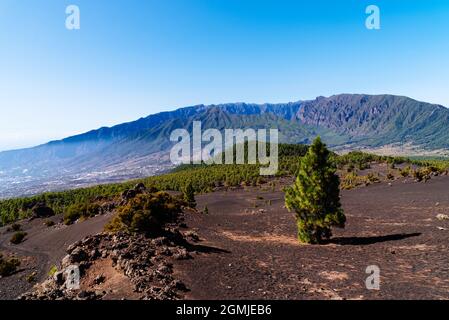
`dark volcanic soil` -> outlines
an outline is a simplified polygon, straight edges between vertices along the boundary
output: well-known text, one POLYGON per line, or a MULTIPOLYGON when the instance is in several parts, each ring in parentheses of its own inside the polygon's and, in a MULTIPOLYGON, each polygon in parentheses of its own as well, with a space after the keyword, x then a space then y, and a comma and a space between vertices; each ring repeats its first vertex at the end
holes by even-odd
POLYGON ((191 291, 185 298, 190 299, 449 299, 449 221, 440 221, 435 218, 438 213, 449 214, 449 177, 439 177, 425 183, 415 183, 399 180, 389 185, 384 183, 342 192, 342 201, 347 217, 347 224, 344 230, 335 230, 332 242, 326 245, 299 245, 296 240, 296 231, 293 214, 284 209, 283 193, 278 191, 255 189, 214 193, 197 197, 200 209, 207 205, 210 215, 192 215, 186 218, 189 226, 197 229, 203 244, 221 249, 224 252, 196 255, 193 260, 183 261, 178 269, 178 278, 187 284, 191 291), (377 265, 380 269, 381 279, 380 290, 366 290, 365 279, 370 275, 365 273, 368 265, 377 265))
MULTIPOLYGON (((284 208, 284 195, 280 188, 292 181, 283 181, 273 190, 267 185, 261 187, 218 192, 197 196, 198 207, 201 211, 207 204, 210 214, 186 213, 185 217, 188 227, 196 230, 202 240, 195 245, 204 249, 192 254, 194 259, 178 261, 174 265, 175 278, 185 283, 190 290, 184 297, 188 299, 449 299, 449 221, 435 219, 438 213, 449 215, 449 177, 437 177, 425 183, 397 180, 390 185, 383 183, 342 192, 342 201, 347 217, 347 224, 344 230, 335 230, 332 242, 325 245, 301 245, 297 243, 294 216, 284 208), (381 278, 380 290, 368 290, 365 285, 366 269, 368 265, 376 265, 380 268, 381 278)), ((92 235, 102 231, 104 224, 111 218, 110 213, 70 226, 59 225, 47 228, 41 219, 21 223, 28 234, 26 241, 19 245, 9 244, 12 233, 5 233, 5 228, 0 228, 0 251, 7 254, 13 253, 22 259, 21 269, 14 275, 0 279, 0 299, 13 299, 31 288, 33 284, 27 281, 26 277, 36 271, 36 281, 45 280, 51 267, 62 259, 68 246, 88 235, 92 235)), ((62 217, 53 217, 56 222, 62 217)))
POLYGON ((50 227, 46 227, 43 223, 43 219, 36 219, 30 222, 20 221, 23 230, 28 233, 23 243, 16 245, 9 242, 13 232, 6 232, 7 227, 0 228, 0 251, 9 254, 13 254, 21 260, 21 266, 17 273, 11 276, 0 279, 0 300, 9 299, 15 299, 21 294, 32 288, 36 283, 44 280, 47 276, 52 266, 57 265, 66 254, 65 250, 73 243, 80 240, 89 235, 93 235, 102 231, 106 222, 112 217, 109 213, 105 215, 98 216, 83 222, 68 226, 64 225, 60 222, 62 218, 60 215, 51 218, 57 225, 50 227), (27 277, 36 272, 35 281, 28 282, 27 277))

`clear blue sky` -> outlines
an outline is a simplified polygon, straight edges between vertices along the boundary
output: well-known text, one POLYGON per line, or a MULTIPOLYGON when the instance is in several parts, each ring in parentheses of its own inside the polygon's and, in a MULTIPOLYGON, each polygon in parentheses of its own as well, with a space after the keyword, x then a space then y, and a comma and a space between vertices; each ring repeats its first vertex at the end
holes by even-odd
POLYGON ((162 111, 189 105, 243 101, 248 102, 285 102, 341 93, 387 93, 403 95, 449 106, 449 0, 397 0, 373 1, 355 0, 327 1, 200 0, 0 0, 0 150, 28 146, 82 132, 105 125, 112 125, 162 111), (70 4, 78 5, 81 12, 81 30, 71 32, 65 28, 65 7, 70 4), (374 3, 381 8, 381 31, 365 29, 365 7, 374 3))

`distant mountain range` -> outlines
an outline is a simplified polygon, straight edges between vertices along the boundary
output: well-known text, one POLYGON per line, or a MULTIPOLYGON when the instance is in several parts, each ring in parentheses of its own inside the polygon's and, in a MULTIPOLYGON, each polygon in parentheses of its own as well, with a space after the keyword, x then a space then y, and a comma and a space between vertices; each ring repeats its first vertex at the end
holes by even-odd
POLYGON ((156 174, 170 168, 168 153, 171 146, 169 139, 170 134, 174 129, 183 128, 191 131, 193 121, 201 120, 203 129, 216 128, 220 130, 227 128, 278 128, 280 133, 280 141, 288 143, 308 143, 319 134, 330 147, 336 150, 364 149, 386 153, 419 154, 447 154, 449 149, 449 110, 442 106, 418 101, 403 96, 381 95, 344 94, 327 97, 319 97, 314 100, 280 104, 257 104, 233 103, 218 105, 199 105, 153 115, 131 122, 91 131, 83 134, 52 142, 32 148, 10 151, 0 152, 0 197, 7 197, 125 179, 156 174))

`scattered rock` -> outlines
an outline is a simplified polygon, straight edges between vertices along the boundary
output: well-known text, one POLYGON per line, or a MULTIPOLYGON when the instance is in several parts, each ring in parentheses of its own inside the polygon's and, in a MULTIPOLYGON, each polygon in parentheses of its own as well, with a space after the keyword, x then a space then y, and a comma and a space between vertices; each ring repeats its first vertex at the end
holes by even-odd
POLYGON ((78 298, 81 299, 87 299, 93 295, 91 294, 95 294, 94 293, 86 291, 82 290, 84 291, 80 291, 78 294, 78 298))
POLYGON ((98 276, 94 278, 93 283, 96 285, 98 285, 104 282, 106 278, 105 277, 104 275, 98 275, 98 276))
POLYGON ((96 259, 101 256, 100 251, 96 248, 92 250, 89 255, 91 259, 95 260, 96 259))
MULTIPOLYGON (((27 276, 26 277, 26 281, 29 283, 34 283, 36 281, 37 273, 38 272, 34 271, 32 273, 27 276)), ((0 277, 1 279, 1 275, 0 277)))
POLYGON ((183 291, 188 291, 188 290, 185 284, 182 282, 178 280, 173 280, 172 284, 171 282, 171 287, 172 287, 178 290, 183 291))
POLYGON ((172 255, 177 260, 186 260, 191 258, 191 256, 185 248, 181 248, 183 249, 180 249, 172 255))
POLYGON ((445 220, 449 220, 449 216, 445 214, 438 214, 436 217, 437 219, 441 221, 445 220))
POLYGON ((69 255, 67 255, 62 259, 61 264, 63 268, 65 268, 69 266, 70 264, 71 266, 71 256, 69 255))
POLYGON ((188 227, 186 223, 180 223, 179 226, 181 228, 186 229, 188 227))
POLYGON ((146 191, 146 188, 144 184, 142 183, 137 184, 134 188, 134 191, 137 193, 142 193, 146 191))
MULTIPOLYGON (((128 277, 134 286, 136 292, 141 293, 142 299, 161 299, 168 300, 181 298, 179 294, 188 290, 185 284, 173 277, 173 266, 172 261, 192 258, 184 245, 186 241, 178 229, 172 226, 166 228, 164 237, 152 239, 140 234, 129 234, 121 233, 111 234, 103 233, 88 237, 68 247, 67 254, 61 262, 61 270, 41 284, 36 286, 32 291, 22 295, 19 299, 38 300, 95 300, 100 299, 107 293, 94 291, 90 287, 79 290, 70 290, 66 288, 66 270, 69 265, 78 265, 81 277, 85 277, 96 260, 108 257, 112 260, 114 267, 128 277)), ((93 278, 88 286, 99 285, 107 281, 105 275, 101 274, 93 278)))
POLYGON ((134 198, 139 194, 141 194, 147 192, 155 192, 156 190, 152 188, 148 189, 146 187, 143 183, 139 183, 135 185, 133 189, 126 190, 122 192, 121 196, 122 202, 121 200, 121 204, 123 204, 130 200, 134 198))
POLYGON ((168 242, 167 238, 163 237, 159 237, 152 240, 153 245, 157 246, 161 246, 169 244, 168 243, 168 242))
POLYGON ((81 247, 76 247, 78 248, 74 249, 70 255, 70 259, 71 263, 79 263, 87 260, 88 259, 88 255, 85 250, 81 247))
POLYGON ((56 272, 53 276, 53 278, 55 282, 58 286, 62 286, 64 284, 65 280, 65 275, 63 271, 58 271, 60 272, 56 272))
POLYGON ((198 234, 194 231, 187 231, 185 234, 185 236, 189 238, 193 241, 195 242, 199 242, 200 240, 200 238, 198 234))
POLYGON ((131 189, 132 190, 127 190, 123 191, 122 195, 121 196, 122 200, 125 201, 130 201, 128 200, 135 198, 137 194, 136 191, 135 191, 131 189))
POLYGON ((72 253, 73 250, 76 250, 74 249, 81 245, 81 241, 77 241, 79 242, 76 242, 68 247, 66 251, 68 254, 72 253))

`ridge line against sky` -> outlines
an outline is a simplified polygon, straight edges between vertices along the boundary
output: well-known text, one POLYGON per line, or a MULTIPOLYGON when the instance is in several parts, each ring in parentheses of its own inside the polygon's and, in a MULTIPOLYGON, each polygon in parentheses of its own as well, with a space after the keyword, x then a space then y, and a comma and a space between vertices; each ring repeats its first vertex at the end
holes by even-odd
POLYGON ((284 102, 296 97, 307 100, 342 92, 404 95, 421 101, 449 106, 448 78, 449 67, 447 35, 449 31, 449 2, 443 0, 427 1, 367 1, 361 0, 327 1, 205 0, 180 0, 118 1, 81 0, 63 1, 3 0, 0 4, 0 107, 0 150, 28 147, 106 126, 132 121, 146 115, 176 109, 162 109, 163 106, 181 106, 218 103, 223 101, 284 102), (378 5, 381 11, 381 30, 365 29, 365 8, 372 3, 378 5), (70 4, 79 5, 81 17, 81 29, 69 31, 65 27, 65 8, 70 4))
MULTIPOLYGON (((282 104, 299 103, 311 101, 315 100, 321 97, 328 98, 333 96, 346 95, 349 93, 342 93, 328 96, 318 96, 313 99, 302 99, 293 101, 285 102, 263 102, 259 103, 251 102, 232 102, 216 103, 206 104, 200 103, 187 106, 179 106, 172 108, 167 108, 157 112, 141 116, 132 120, 117 123, 108 125, 102 125, 98 127, 89 129, 85 131, 77 132, 73 134, 61 137, 57 139, 51 139, 38 144, 20 148, 0 150, 0 153, 4 151, 13 151, 21 149, 32 148, 40 145, 62 140, 68 138, 75 136, 82 135, 92 131, 96 131, 105 128, 111 128, 128 123, 130 123, 155 115, 166 112, 172 112, 178 110, 189 108, 202 106, 207 107, 221 106, 231 104, 243 104, 250 105, 255 104, 260 106, 261 105, 269 104, 270 105, 282 104)), ((411 97, 403 96, 403 97, 414 100, 419 102, 426 103, 432 105, 439 105, 449 110, 449 107, 443 106, 439 104, 434 104, 423 101, 418 100, 411 97)), ((355 93, 351 93, 348 95, 363 95, 374 96, 379 95, 383 96, 392 94, 375 94, 355 93)), ((392 95, 398 97, 400 95, 392 95)))

